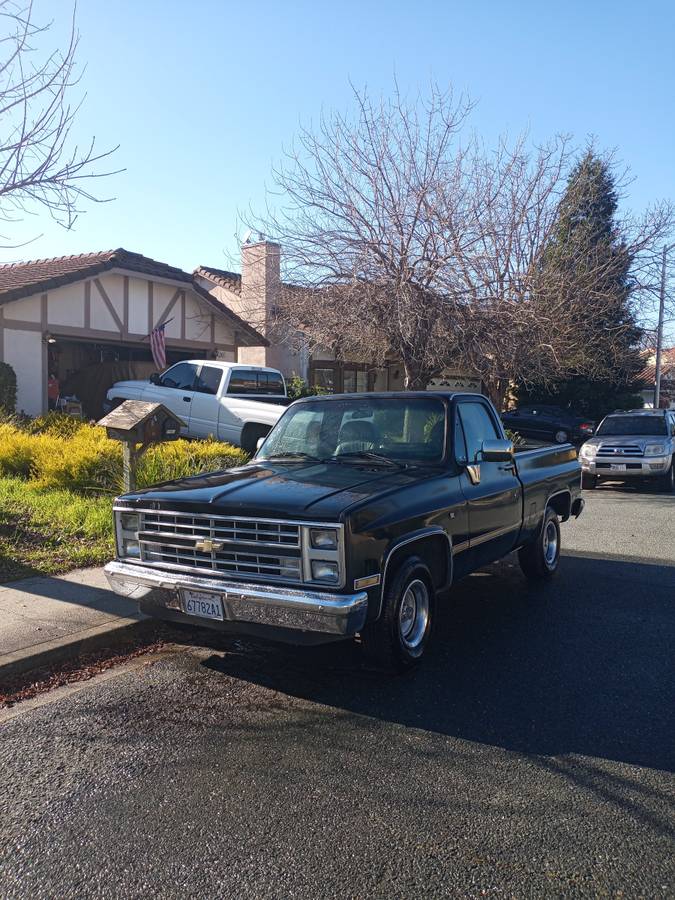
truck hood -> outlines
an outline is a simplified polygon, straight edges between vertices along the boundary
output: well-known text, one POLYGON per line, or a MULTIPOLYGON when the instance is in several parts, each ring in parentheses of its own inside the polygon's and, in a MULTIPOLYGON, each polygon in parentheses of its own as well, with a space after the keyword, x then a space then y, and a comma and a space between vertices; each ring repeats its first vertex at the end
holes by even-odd
POLYGON ((649 444, 660 443, 668 443, 669 437, 662 434, 660 435, 636 435, 614 436, 595 436, 584 443, 585 445, 610 447, 631 445, 637 446, 644 452, 645 447, 649 444))
POLYGON ((142 508, 169 509, 226 515, 243 515, 251 517, 337 521, 349 510, 367 501, 382 497, 389 493, 438 475, 440 470, 436 468, 395 469, 390 467, 335 463, 252 463, 245 466, 170 482, 127 494, 120 498, 124 503, 142 508))
POLYGON ((126 389, 141 390, 148 386, 150 382, 147 380, 127 380, 125 381, 120 381, 116 382, 112 385, 110 390, 115 389, 126 389))

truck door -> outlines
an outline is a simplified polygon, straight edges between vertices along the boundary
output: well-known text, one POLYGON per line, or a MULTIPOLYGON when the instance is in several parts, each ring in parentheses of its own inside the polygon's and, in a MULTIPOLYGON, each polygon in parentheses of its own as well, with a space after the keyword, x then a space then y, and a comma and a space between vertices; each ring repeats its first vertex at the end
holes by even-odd
POLYGON ((468 504, 470 555, 472 568, 488 563, 505 555, 514 548, 522 522, 522 489, 512 464, 501 462, 487 462, 480 459, 480 452, 483 440, 502 439, 502 433, 487 402, 471 398, 458 401, 456 414, 458 418, 456 425, 456 453, 458 462, 465 462, 471 466, 471 473, 465 467, 459 479, 468 504))
POLYGON ((190 426, 190 432, 191 436, 206 438, 210 436, 218 438, 219 394, 219 389, 224 374, 221 368, 204 364, 200 369, 195 381, 194 392, 191 403, 190 426))
POLYGON ((179 362, 165 371, 157 385, 149 383, 143 392, 142 399, 153 402, 159 402, 163 404, 186 423, 186 427, 180 430, 182 434, 188 433, 191 410, 191 405, 194 393, 194 385, 198 369, 197 364, 186 362, 179 362))

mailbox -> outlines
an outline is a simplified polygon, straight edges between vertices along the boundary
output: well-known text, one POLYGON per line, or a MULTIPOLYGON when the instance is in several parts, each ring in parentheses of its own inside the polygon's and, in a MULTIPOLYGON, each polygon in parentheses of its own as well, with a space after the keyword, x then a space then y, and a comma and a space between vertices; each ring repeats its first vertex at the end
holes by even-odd
POLYGON ((182 427, 187 424, 162 404, 137 400, 126 400, 97 423, 106 428, 107 437, 120 441, 123 445, 124 472, 125 490, 131 490, 135 488, 136 459, 152 444, 178 438, 182 427))

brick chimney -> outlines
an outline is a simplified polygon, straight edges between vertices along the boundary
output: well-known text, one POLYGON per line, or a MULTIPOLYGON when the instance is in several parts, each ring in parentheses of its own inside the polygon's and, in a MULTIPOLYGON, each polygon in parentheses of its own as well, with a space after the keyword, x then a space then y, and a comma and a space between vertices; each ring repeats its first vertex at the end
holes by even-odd
MULTIPOLYGON (((274 308, 279 302, 281 284, 280 277, 280 244, 264 240, 259 242, 241 245, 241 299, 239 313, 242 317, 271 341, 276 344, 271 328, 274 308)), ((239 352, 240 361, 252 364, 276 366, 274 346, 267 348, 241 348, 239 352)))

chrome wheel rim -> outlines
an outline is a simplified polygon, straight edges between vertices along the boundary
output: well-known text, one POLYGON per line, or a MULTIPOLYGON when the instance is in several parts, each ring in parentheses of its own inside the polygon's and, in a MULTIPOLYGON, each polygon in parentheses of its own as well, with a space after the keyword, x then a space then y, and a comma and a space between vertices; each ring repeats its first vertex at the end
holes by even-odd
POLYGON ((548 522, 544 532, 543 543, 544 558, 548 567, 552 567, 556 560, 558 548, 558 531, 555 522, 551 520, 548 522))
POLYGON ((428 626, 430 606, 429 593, 426 583, 416 578, 406 587, 399 609, 398 621, 400 638, 403 645, 410 650, 418 648, 423 640, 428 626))
POLYGON ((567 441, 567 433, 563 431, 558 431, 555 435, 555 439, 557 443, 563 443, 567 441))

